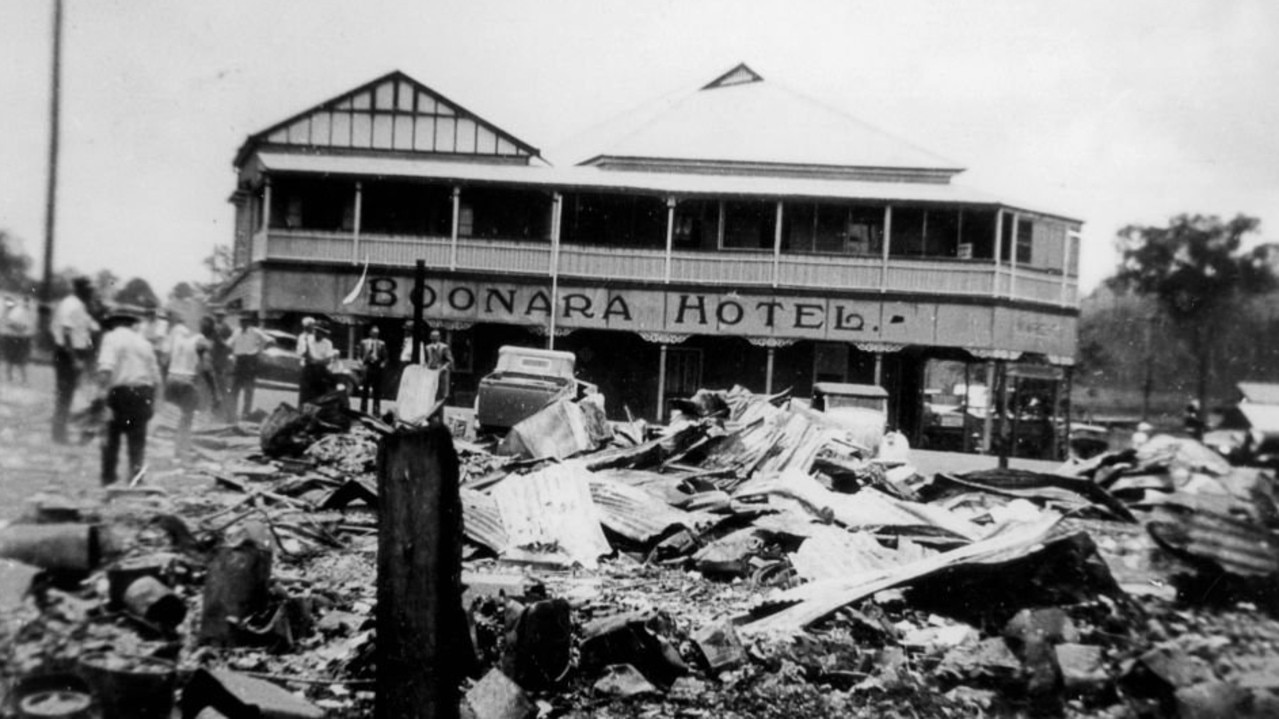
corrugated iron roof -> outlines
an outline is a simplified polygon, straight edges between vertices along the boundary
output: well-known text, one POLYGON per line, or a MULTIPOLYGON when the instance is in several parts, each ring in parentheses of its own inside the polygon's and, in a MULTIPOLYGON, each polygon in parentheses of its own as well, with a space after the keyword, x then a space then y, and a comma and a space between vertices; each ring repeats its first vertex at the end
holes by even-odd
POLYGON ((1177 554, 1215 563, 1229 573, 1245 576, 1279 575, 1279 536, 1252 522, 1209 509, 1210 503, 1196 501, 1198 497, 1174 495, 1168 503, 1156 507, 1156 520, 1149 523, 1147 529, 1158 544, 1177 554))
POLYGON ((650 105, 617 121, 615 127, 594 133, 602 139, 590 144, 578 143, 564 159, 575 163, 598 157, 699 160, 717 162, 831 166, 838 167, 923 169, 961 171, 961 165, 826 105, 764 78, 746 68, 752 77, 747 82, 713 82, 655 107, 650 105))
POLYGON ((566 190, 606 190, 698 196, 786 197, 959 204, 992 207, 1007 205, 991 194, 957 184, 886 182, 788 177, 774 177, 610 170, 584 166, 554 167, 437 161, 419 158, 382 156, 330 155, 272 152, 263 152, 256 155, 261 166, 266 171, 369 177, 436 179, 478 184, 516 184, 566 190))
POLYGON ((789 556, 799 578, 811 581, 826 579, 848 579, 901 566, 937 553, 933 550, 926 549, 908 540, 900 540, 898 547, 893 549, 883 546, 869 532, 850 532, 830 526, 817 526, 812 529, 813 534, 803 542, 797 551, 789 556))

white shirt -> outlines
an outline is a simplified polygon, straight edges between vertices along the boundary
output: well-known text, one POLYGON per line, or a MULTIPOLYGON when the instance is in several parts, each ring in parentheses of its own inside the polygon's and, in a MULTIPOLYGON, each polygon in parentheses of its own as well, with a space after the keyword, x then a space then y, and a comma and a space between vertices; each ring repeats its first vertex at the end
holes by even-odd
POLYGON ((117 327, 104 336, 98 358, 97 367, 100 373, 109 373, 108 386, 113 388, 127 386, 156 386, 160 380, 159 368, 152 345, 139 333, 131 327, 117 327))
POLYGON ((23 305, 16 305, 9 310, 5 318, 6 332, 12 336, 21 337, 30 337, 34 332, 34 324, 31 318, 31 313, 23 305))
MULTIPOLYGON (((270 338, 263 331, 256 327, 250 326, 246 328, 241 327, 234 330, 230 340, 233 356, 257 356, 269 344, 270 338)), ((302 339, 299 338, 299 345, 302 339)))
POLYGON ((177 377, 189 380, 193 380, 199 369, 201 347, 208 347, 208 340, 201 335, 193 332, 183 325, 175 325, 170 334, 170 360, 169 373, 171 377, 177 377))
POLYGON ((71 294, 62 299, 56 306, 52 317, 51 328, 56 346, 63 348, 65 344, 65 334, 70 333, 70 349, 81 350, 90 349, 92 345, 91 333, 98 329, 98 324, 89 314, 83 302, 75 295, 71 294))

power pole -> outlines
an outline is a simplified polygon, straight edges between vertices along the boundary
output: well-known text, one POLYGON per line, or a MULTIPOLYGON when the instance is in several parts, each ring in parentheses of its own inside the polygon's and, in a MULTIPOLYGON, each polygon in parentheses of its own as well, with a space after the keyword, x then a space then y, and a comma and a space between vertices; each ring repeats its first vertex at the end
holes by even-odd
POLYGON ((61 68, 62 0, 55 0, 54 5, 51 75, 50 126, 46 200, 44 263, 40 296, 39 315, 42 329, 47 330, 51 316, 53 270, 56 212, 56 197, 60 126, 60 82, 61 68))

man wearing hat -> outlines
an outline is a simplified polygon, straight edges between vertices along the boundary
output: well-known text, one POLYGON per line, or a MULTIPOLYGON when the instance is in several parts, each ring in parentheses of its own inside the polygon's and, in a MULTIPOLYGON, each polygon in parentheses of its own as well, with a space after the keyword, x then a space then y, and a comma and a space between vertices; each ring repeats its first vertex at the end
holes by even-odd
POLYGON ((247 416, 252 410, 255 387, 261 353, 271 342, 270 338, 255 325, 256 317, 251 313, 246 312, 240 315, 240 325, 231 336, 230 342, 232 354, 232 377, 229 400, 228 415, 234 416, 241 391, 244 397, 242 416, 247 416))
POLYGON ((81 370, 92 362, 93 345, 91 336, 100 329, 87 308, 93 300, 93 289, 88 277, 78 277, 73 280, 73 291, 57 304, 52 315, 50 327, 54 346, 53 359, 56 380, 55 393, 55 403, 52 425, 52 438, 55 443, 67 443, 67 422, 81 370))
POLYGON ((223 420, 228 421, 235 421, 235 403, 231 401, 232 359, 231 337, 234 331, 227 322, 227 313, 225 309, 215 308, 213 312, 214 330, 211 338, 212 346, 209 354, 213 373, 216 378, 220 390, 225 396, 219 398, 222 408, 223 420))
POLYGON ((336 353, 329 338, 329 330, 327 325, 322 323, 312 323, 312 333, 299 336, 298 351, 302 361, 301 377, 299 384, 299 407, 328 392, 329 376, 328 366, 336 353))
POLYGON ((106 395, 106 404, 110 414, 102 452, 101 482, 108 486, 117 480, 117 464, 122 435, 126 439, 131 478, 141 472, 144 465, 147 424, 152 415, 156 388, 160 381, 159 367, 152 345, 136 330, 142 313, 132 308, 121 306, 108 313, 107 320, 110 329, 103 338, 98 357, 97 370, 99 383, 106 395))

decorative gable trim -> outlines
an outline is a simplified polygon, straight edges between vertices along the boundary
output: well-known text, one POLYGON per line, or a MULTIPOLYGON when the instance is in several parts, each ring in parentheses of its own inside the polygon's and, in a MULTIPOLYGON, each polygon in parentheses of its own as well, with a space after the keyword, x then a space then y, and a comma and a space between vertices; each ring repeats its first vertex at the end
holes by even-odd
POLYGON ((701 88, 701 90, 708 90, 758 82, 763 82, 764 78, 750 68, 743 62, 733 68, 701 88))
POLYGON ((280 147, 459 155, 506 158, 528 158, 540 155, 538 150, 403 73, 397 70, 295 115, 249 137, 237 153, 234 164, 239 169, 252 152, 265 145, 280 147))

